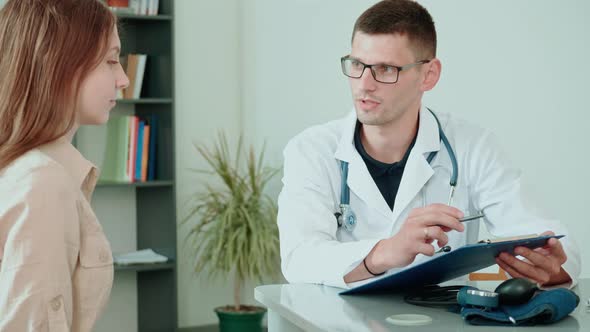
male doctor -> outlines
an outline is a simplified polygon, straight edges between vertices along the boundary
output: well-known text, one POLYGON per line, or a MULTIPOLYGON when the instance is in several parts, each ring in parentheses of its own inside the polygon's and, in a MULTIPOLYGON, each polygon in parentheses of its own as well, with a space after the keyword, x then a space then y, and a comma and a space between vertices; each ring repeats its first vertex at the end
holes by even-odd
POLYGON ((349 77, 355 110, 345 118, 307 129, 292 139, 284 150, 284 186, 280 194, 278 219, 283 274, 289 282, 317 283, 346 288, 350 283, 397 271, 429 259, 439 247, 447 245, 455 248, 477 241, 479 221, 460 223, 459 218, 482 211, 486 214, 483 221, 492 235, 501 237, 537 233, 567 235, 561 240, 551 239, 544 248, 536 250, 519 247, 515 252, 524 260, 502 252, 496 262, 513 277, 525 277, 543 286, 557 285, 573 286, 580 271, 580 259, 572 237, 560 223, 536 216, 523 205, 519 172, 508 164, 490 133, 444 113, 430 111, 421 102, 423 94, 435 87, 441 72, 441 62, 436 57, 436 33, 432 17, 420 4, 407 0, 384 0, 367 9, 357 20, 353 30, 351 53, 341 59, 343 74, 349 77), (347 214, 348 207, 356 216, 354 222, 337 223, 337 214, 347 214), (450 178, 457 172, 456 187, 450 201, 450 178), (350 205, 341 208, 344 190, 348 192, 350 205), (449 141, 450 149, 440 141, 443 133, 449 141), (458 163, 455 171, 452 165, 452 153, 458 163))

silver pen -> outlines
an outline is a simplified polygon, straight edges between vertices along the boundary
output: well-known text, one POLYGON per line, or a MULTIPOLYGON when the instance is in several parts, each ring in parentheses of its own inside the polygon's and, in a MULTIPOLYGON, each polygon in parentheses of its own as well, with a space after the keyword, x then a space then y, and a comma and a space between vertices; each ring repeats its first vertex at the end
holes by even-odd
POLYGON ((460 222, 464 222, 473 220, 481 218, 485 216, 485 214, 484 213, 480 211, 480 212, 474 215, 469 216, 465 216, 465 217, 459 219, 460 222))
MULTIPOLYGON (((474 215, 464 217, 459 219, 460 222, 465 222, 478 219, 483 217, 486 215, 481 211, 474 215)), ((446 253, 451 251, 452 250, 451 246, 446 245, 446 246, 439 248, 439 250, 435 251, 435 254, 442 253, 446 253)), ((589 302, 590 304, 590 299, 589 302)))

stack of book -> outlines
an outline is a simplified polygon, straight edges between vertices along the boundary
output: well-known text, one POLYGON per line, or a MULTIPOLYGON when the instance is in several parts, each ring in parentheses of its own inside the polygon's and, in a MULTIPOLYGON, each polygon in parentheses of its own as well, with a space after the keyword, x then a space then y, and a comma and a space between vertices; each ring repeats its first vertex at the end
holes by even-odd
POLYGON ((151 249, 145 249, 137 251, 113 255, 114 257, 114 263, 118 265, 146 264, 163 263, 169 261, 168 257, 162 255, 157 253, 151 249))
POLYGON ((142 182, 155 180, 156 176, 156 139, 158 120, 157 115, 154 114, 146 118, 135 116, 128 116, 112 115, 107 126, 107 143, 104 156, 105 156, 101 170, 100 182, 121 182, 125 183, 136 182, 142 182))

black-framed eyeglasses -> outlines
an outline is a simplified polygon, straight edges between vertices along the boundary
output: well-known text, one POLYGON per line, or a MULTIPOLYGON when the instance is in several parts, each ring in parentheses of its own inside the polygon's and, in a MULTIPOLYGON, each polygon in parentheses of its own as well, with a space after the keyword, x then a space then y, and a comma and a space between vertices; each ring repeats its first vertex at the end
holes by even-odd
POLYGON ((385 64, 366 64, 348 55, 341 58, 341 63, 343 74, 351 78, 361 78, 365 69, 369 68, 374 79, 378 82, 389 84, 395 83, 398 81, 400 72, 419 65, 428 63, 432 60, 422 60, 402 66, 397 66, 385 64))

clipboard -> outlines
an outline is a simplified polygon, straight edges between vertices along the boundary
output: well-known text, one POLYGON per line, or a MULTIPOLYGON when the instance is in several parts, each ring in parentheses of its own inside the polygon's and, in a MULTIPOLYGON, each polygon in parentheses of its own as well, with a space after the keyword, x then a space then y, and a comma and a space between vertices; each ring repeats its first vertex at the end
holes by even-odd
POLYGON ((480 241, 479 243, 463 246, 446 253, 441 253, 429 260, 393 274, 381 278, 369 283, 343 291, 339 295, 396 293, 397 291, 423 287, 427 285, 433 285, 450 280, 487 267, 496 264, 495 259, 501 252, 507 252, 513 254, 514 247, 521 246, 532 249, 544 246, 550 238, 560 239, 565 235, 547 235, 530 237, 480 241))

